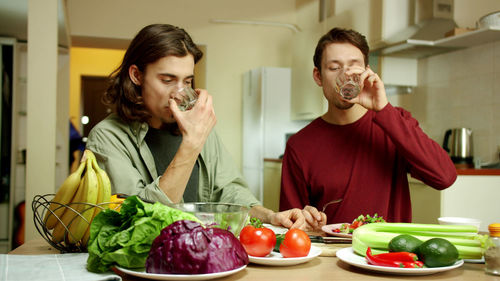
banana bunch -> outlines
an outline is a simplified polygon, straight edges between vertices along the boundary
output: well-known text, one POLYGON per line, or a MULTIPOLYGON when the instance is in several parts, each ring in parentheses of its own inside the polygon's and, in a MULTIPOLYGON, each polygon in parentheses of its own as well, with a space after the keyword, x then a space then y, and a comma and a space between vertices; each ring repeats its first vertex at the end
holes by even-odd
POLYGON ((103 204, 111 201, 111 183, 105 171, 99 168, 94 154, 89 150, 85 150, 82 160, 77 170, 68 176, 57 192, 50 205, 44 219, 45 225, 48 230, 53 229, 52 234, 52 240, 56 243, 64 242, 65 246, 76 245, 86 247, 90 233, 90 225, 94 217, 104 208, 108 208, 108 204, 103 204))

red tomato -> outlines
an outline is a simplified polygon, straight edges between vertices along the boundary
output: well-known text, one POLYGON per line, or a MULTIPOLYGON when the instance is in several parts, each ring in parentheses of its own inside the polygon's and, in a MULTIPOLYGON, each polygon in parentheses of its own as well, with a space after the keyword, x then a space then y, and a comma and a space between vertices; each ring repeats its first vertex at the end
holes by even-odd
POLYGON ((274 248, 276 243, 276 235, 271 229, 263 227, 255 227, 251 225, 247 225, 241 230, 239 239, 241 243, 245 249, 248 255, 259 257, 263 257, 268 255, 274 248))
POLYGON ((295 257, 302 257, 307 256, 309 252, 311 247, 311 243, 310 239, 307 234, 303 231, 298 229, 291 229, 286 232, 285 237, 283 241, 280 246, 280 252, 284 258, 295 257))

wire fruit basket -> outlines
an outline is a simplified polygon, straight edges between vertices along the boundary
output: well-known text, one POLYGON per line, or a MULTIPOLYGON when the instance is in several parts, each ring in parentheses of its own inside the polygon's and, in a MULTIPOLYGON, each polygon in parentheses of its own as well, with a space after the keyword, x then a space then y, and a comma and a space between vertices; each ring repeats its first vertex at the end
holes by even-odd
POLYGON ((119 208, 121 202, 105 202, 97 204, 94 204, 82 202, 74 202, 67 204, 61 204, 57 202, 51 202, 56 194, 47 194, 43 195, 36 195, 33 200, 32 204, 33 218, 35 226, 40 235, 53 247, 60 251, 61 253, 82 252, 87 252, 87 247, 86 243, 88 238, 87 233, 82 239, 75 239, 75 235, 69 230, 72 223, 76 221, 77 218, 81 218, 90 228, 90 222, 82 214, 93 209, 98 208, 102 210, 110 208, 115 210, 119 208), (46 217, 49 213, 54 216, 64 229, 64 235, 62 239, 63 240, 55 239, 54 235, 55 228, 52 230, 48 229, 46 225, 46 217), (62 221, 62 216, 57 216, 54 212, 61 208, 65 208, 64 213, 71 212, 73 218, 66 224, 62 221), (53 211, 48 207, 53 203, 57 206, 53 211), (81 206, 85 205, 79 213, 77 206, 81 206), (69 241, 71 240, 75 241, 77 243, 69 241))

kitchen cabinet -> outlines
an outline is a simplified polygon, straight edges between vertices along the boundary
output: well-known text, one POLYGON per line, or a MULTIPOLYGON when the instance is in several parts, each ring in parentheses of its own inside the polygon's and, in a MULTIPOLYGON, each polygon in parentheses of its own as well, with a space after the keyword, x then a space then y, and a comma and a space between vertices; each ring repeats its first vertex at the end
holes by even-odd
POLYGON ((281 180, 281 166, 282 168, 281 160, 275 159, 264 159, 264 178, 263 202, 263 206, 274 211, 279 211, 279 203, 281 180))
POLYGON ((412 204, 413 222, 418 223, 437 223, 437 218, 446 216, 457 217, 466 217, 480 219, 481 221, 480 231, 487 231, 488 224, 500 222, 500 204, 498 204, 498 198, 500 198, 500 176, 463 175, 459 175, 455 183, 445 190, 438 191, 413 178, 409 178, 411 196, 412 204))
MULTIPOLYGON (((374 27, 368 29, 366 25, 361 25, 359 30, 368 37, 371 50, 381 56, 386 56, 418 59, 453 51, 461 48, 465 48, 500 40, 499 27, 493 28, 483 28, 453 36, 445 37, 446 33, 451 31, 456 27, 455 17, 460 15, 462 10, 454 12, 456 4, 451 0, 421 0, 417 1, 403 0, 375 0, 374 9, 381 19, 373 22, 374 27)), ((358 18, 352 25, 360 25, 357 21, 363 21, 358 18)), ((491 11, 496 10, 495 5, 490 6, 491 11)), ((465 9, 464 5, 459 5, 458 9, 465 9)), ((360 5, 355 9, 362 9, 360 5)))
POLYGON ((312 120, 322 115, 327 110, 327 102, 323 95, 322 88, 317 85, 313 79, 313 71, 314 65, 312 59, 317 42, 322 35, 322 29, 319 27, 303 30, 305 31, 293 35, 292 43, 293 47, 292 73, 291 104, 291 120, 312 120))

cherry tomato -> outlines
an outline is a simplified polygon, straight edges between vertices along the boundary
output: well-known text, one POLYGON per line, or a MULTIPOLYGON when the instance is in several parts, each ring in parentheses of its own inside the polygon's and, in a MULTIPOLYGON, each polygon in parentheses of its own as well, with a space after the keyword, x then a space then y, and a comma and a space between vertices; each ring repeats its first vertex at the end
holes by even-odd
POLYGON ((266 256, 274 249, 276 242, 276 236, 274 232, 269 228, 261 227, 261 223, 256 226, 252 225, 248 225, 244 227, 240 233, 240 241, 249 256, 262 257, 266 256))
POLYGON ((311 247, 311 243, 310 239, 307 234, 303 231, 299 229, 290 229, 285 233, 285 238, 281 244, 280 248, 280 252, 284 258, 295 257, 302 257, 307 256, 309 252, 311 247))
POLYGON ((351 224, 353 230, 354 229, 355 229, 363 225, 363 222, 359 221, 354 221, 352 225, 351 224))

